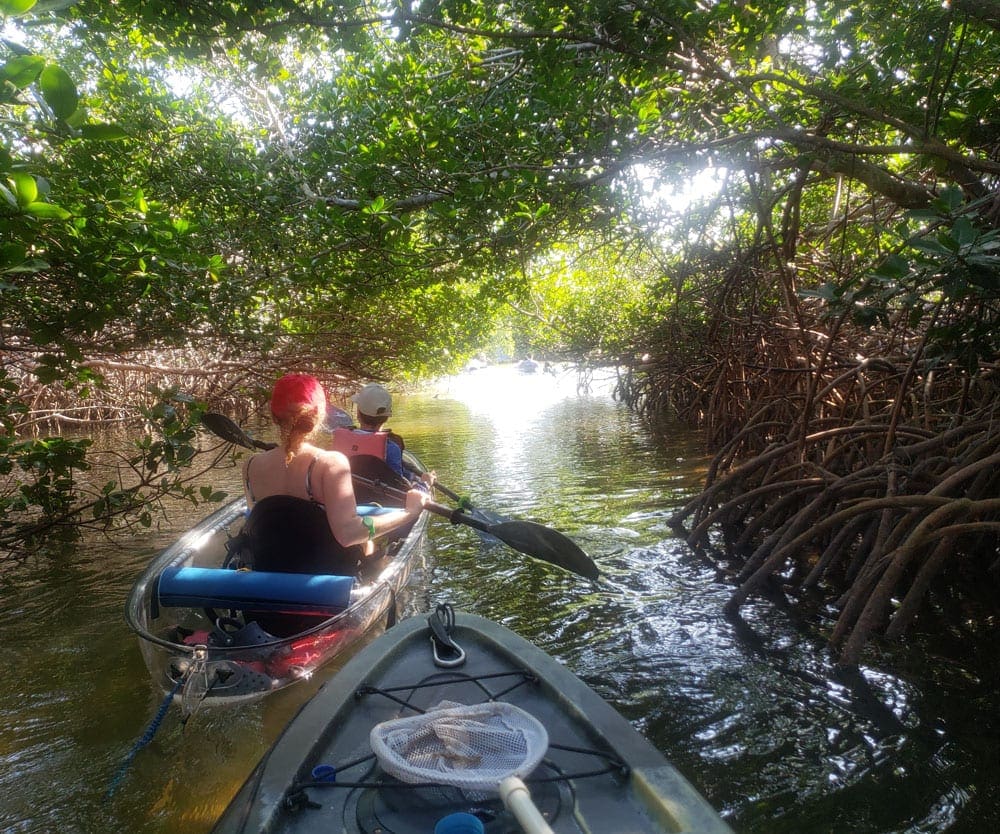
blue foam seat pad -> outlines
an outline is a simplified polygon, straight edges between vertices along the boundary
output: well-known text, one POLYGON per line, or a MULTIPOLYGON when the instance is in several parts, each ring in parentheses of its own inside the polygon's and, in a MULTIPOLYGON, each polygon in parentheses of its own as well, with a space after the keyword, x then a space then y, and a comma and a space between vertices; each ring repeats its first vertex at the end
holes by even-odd
POLYGON ((301 614, 334 615, 348 607, 355 577, 345 576, 236 570, 221 568, 174 567, 164 569, 159 578, 157 593, 160 605, 166 607, 214 607, 301 614))
POLYGON ((401 508, 395 507, 385 507, 377 505, 371 505, 363 504, 357 506, 357 514, 361 516, 382 515, 401 512, 401 508))

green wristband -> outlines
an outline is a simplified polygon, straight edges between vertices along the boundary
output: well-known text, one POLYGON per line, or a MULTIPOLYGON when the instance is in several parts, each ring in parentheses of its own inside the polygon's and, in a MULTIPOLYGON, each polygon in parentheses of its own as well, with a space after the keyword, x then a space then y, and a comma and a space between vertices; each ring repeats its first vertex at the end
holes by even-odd
POLYGON ((374 520, 368 516, 362 516, 361 519, 363 525, 368 531, 368 537, 369 541, 373 540, 375 536, 375 529, 374 520))

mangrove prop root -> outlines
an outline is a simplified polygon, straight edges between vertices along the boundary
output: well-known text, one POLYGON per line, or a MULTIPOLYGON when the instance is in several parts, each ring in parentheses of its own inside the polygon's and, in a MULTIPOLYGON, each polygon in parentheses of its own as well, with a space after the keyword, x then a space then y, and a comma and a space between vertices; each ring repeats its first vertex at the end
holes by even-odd
MULTIPOLYGON (((937 366, 911 354, 852 362, 832 355, 800 374, 755 365, 760 378, 767 378, 766 392, 754 398, 752 413, 741 424, 736 415, 712 417, 715 425, 733 426, 709 467, 703 491, 676 512, 670 523, 696 548, 706 547, 713 529, 721 532, 728 560, 736 562, 737 584, 725 609, 733 617, 751 595, 766 596, 776 585, 800 599, 824 598, 840 612, 828 638, 845 666, 858 665, 867 644, 874 638, 900 639, 933 601, 936 589, 965 587, 992 588, 997 603, 990 616, 1000 614, 1000 466, 1000 404, 997 367, 984 366, 970 379, 966 370, 937 366), (808 396, 805 392, 810 374, 818 375, 808 396), (795 413, 808 402, 809 414, 795 413)), ((732 406, 717 398, 725 388, 715 376, 708 401, 687 391, 685 397, 700 408, 732 406)), ((697 426, 700 419, 681 414, 697 426)))

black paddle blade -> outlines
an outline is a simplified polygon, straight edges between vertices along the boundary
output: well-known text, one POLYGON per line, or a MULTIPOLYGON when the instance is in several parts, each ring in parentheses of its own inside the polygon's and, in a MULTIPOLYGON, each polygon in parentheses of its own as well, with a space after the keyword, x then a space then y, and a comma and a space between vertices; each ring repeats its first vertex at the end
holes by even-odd
POLYGON ((489 525, 485 531, 494 536, 513 548, 532 557, 540 559, 590 579, 596 580, 600 574, 598 567, 582 549, 562 533, 540 524, 527 521, 505 521, 501 523, 489 525))
POLYGON ((266 450, 274 448, 276 444, 255 440, 231 419, 223 414, 211 412, 206 412, 201 417, 201 422, 209 431, 226 441, 250 449, 256 448, 266 450))

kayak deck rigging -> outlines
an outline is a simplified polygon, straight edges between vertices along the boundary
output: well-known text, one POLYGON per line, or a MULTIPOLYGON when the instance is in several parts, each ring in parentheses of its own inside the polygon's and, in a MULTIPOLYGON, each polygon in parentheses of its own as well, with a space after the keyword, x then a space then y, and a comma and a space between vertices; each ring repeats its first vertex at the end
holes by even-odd
MULTIPOLYGON (((425 615, 401 622, 363 649, 304 706, 254 770, 213 829, 213 834, 303 833, 337 831, 346 834, 427 834, 450 815, 474 815, 488 834, 505 834, 522 829, 496 789, 456 787, 454 781, 403 781, 389 773, 371 738, 388 724, 406 723, 409 717, 454 711, 479 704, 510 705, 543 725, 548 742, 536 767, 522 777, 537 811, 555 834, 699 832, 703 834, 732 834, 728 826, 687 781, 620 714, 555 659, 498 624, 472 615, 457 615, 449 636, 465 651, 466 662, 459 668, 442 668, 434 664, 433 632, 425 615)), ((494 751, 462 747, 448 752, 467 759, 473 773, 494 751)))

